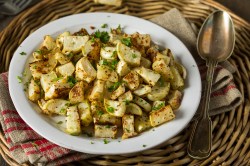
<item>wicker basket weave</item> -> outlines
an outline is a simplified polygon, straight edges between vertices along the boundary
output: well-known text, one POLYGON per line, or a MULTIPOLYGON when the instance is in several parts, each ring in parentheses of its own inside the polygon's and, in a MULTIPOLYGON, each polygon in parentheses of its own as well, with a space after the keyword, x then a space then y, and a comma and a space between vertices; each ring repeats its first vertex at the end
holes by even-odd
MULTIPOLYGON (((0 33, 0 72, 7 71, 12 56, 15 50, 22 41, 31 33, 40 27, 49 22, 64 16, 77 13, 88 12, 103 11, 133 15, 145 19, 149 19, 165 12, 174 7, 180 10, 186 18, 200 27, 205 18, 216 9, 221 9, 229 12, 233 19, 236 31, 236 43, 234 52, 229 60, 233 65, 237 67, 237 71, 234 77, 237 85, 244 97, 243 103, 235 110, 212 117, 213 123, 213 142, 212 153, 210 157, 204 160, 195 160, 189 157, 186 151, 187 143, 191 129, 188 127, 175 137, 165 143, 165 145, 148 150, 138 154, 124 155, 104 155, 75 163, 71 165, 116 165, 120 166, 127 165, 212 165, 250 165, 250 101, 249 103, 250 93, 249 79, 250 73, 250 24, 243 20, 223 6, 211 0, 124 0, 121 7, 108 6, 95 4, 92 0, 44 0, 16 16, 12 22, 0 33)), ((10 154, 6 145, 6 141, 1 130, 0 135, 0 152, 6 162, 13 166, 18 165, 10 154)))

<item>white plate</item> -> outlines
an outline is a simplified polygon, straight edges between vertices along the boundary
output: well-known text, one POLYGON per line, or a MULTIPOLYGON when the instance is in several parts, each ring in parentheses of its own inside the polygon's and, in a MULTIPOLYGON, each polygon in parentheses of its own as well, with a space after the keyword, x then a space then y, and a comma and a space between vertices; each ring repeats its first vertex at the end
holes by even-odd
POLYGON ((65 17, 49 23, 36 31, 26 38, 18 48, 15 53, 10 64, 9 75, 9 83, 10 95, 17 110, 22 119, 33 129, 39 134, 50 141, 63 147, 82 152, 94 154, 122 154, 136 152, 151 148, 164 142, 179 133, 190 121, 196 112, 201 96, 201 80, 197 65, 189 51, 179 39, 169 32, 161 27, 150 22, 142 19, 126 15, 106 13, 85 13, 65 17), (38 107, 33 103, 28 100, 24 92, 24 85, 19 83, 18 84, 17 76, 21 76, 27 63, 29 55, 38 48, 45 35, 52 35, 53 37, 67 30, 74 32, 78 31, 81 28, 86 28, 90 33, 98 29, 109 31, 110 27, 116 28, 120 24, 126 33, 132 33, 137 32, 150 34, 153 41, 160 45, 171 49, 176 59, 182 63, 186 67, 188 76, 187 76, 183 99, 180 107, 178 111, 176 111, 176 118, 172 121, 150 130, 136 137, 120 141, 122 138, 114 139, 107 139, 111 142, 105 145, 103 139, 84 136, 71 136, 58 129, 53 119, 51 119, 39 113, 39 111, 35 111, 38 107), (107 29, 100 28, 103 23, 109 24, 107 29), (21 52, 26 52, 28 55, 20 55, 21 52), (92 26, 97 27, 94 30, 90 28, 92 26))

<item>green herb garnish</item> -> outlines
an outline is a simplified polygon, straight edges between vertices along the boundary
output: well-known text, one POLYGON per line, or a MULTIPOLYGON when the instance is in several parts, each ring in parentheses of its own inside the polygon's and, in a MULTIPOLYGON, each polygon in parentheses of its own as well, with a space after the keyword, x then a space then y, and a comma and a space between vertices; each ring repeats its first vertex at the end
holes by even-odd
POLYGON ((157 110, 161 109, 164 105, 164 103, 162 103, 156 106, 152 107, 152 110, 157 110))
POLYGON ((101 116, 105 113, 101 110, 98 110, 97 113, 98 116, 101 116))
POLYGON ((96 38, 100 38, 100 39, 103 43, 107 43, 108 42, 110 37, 108 33, 109 32, 104 31, 100 32, 98 29, 94 34, 96 38))
POLYGON ((129 105, 130 103, 130 101, 128 100, 126 100, 124 101, 126 105, 129 105))
POLYGON ((123 44, 129 47, 132 45, 131 38, 122 38, 121 41, 123 44))
POLYGON ((132 58, 136 58, 138 56, 136 54, 132 54, 132 58))
POLYGON ((102 28, 107 28, 108 26, 108 24, 104 23, 106 24, 102 24, 101 27, 102 28))
POLYGON ((146 145, 143 145, 143 147, 146 147, 146 145))
POLYGON ((107 110, 108 112, 113 113, 114 113, 114 108, 112 107, 108 107, 107 110))
POLYGON ((68 76, 67 80, 67 84, 68 82, 72 88, 77 82, 77 80, 72 76, 68 76))
POLYGON ((115 51, 113 52, 111 57, 115 57, 117 55, 117 51, 115 51))
POLYGON ((60 109, 60 114, 66 114, 66 110, 67 109, 64 108, 60 109))
POLYGON ((17 76, 17 79, 20 84, 22 81, 22 77, 21 76, 17 76))
POLYGON ((91 141, 90 143, 93 144, 95 143, 91 141))
POLYGON ((21 52, 20 55, 27 55, 27 53, 25 52, 21 52))
POLYGON ((121 82, 117 81, 119 82, 114 83, 112 86, 108 87, 108 91, 111 92, 115 91, 121 84, 121 82))
POLYGON ((105 138, 103 141, 104 141, 104 144, 108 144, 110 141, 105 138))
POLYGON ((35 53, 40 54, 42 54, 42 51, 39 49, 35 51, 35 53))
POLYGON ((106 65, 107 66, 113 70, 115 70, 116 66, 118 62, 117 60, 109 61, 108 62, 105 58, 102 62, 102 65, 106 65))
POLYGON ((57 124, 62 124, 64 122, 62 121, 58 121, 57 124))

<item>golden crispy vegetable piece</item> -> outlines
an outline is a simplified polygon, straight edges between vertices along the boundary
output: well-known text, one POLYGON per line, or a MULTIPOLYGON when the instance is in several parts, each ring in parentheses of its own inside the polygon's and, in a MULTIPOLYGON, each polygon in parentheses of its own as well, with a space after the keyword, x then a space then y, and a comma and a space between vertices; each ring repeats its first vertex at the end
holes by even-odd
POLYGON ((71 106, 67 108, 66 126, 66 132, 71 135, 80 135, 81 133, 81 129, 80 120, 77 107, 75 104, 75 106, 71 106))
POLYGON ((87 56, 89 58, 87 59, 93 60, 97 62, 100 58, 101 43, 99 39, 94 39, 96 40, 90 40, 85 44, 86 45, 82 47, 82 52, 83 56, 87 56))
POLYGON ((73 104, 80 103, 78 102, 83 102, 84 100, 84 84, 81 80, 80 82, 77 82, 74 86, 69 92, 69 101, 73 104))
POLYGON ((152 111, 155 111, 160 109, 164 107, 165 107, 165 101, 155 101, 153 102, 152 111))
POLYGON ((151 92, 147 94, 147 98, 152 101, 162 100, 168 95, 170 88, 170 83, 165 81, 166 80, 161 79, 161 81, 160 79, 154 87, 153 85, 151 92))
POLYGON ((103 80, 105 81, 118 82, 118 76, 116 72, 109 67, 105 65, 97 65, 97 79, 103 80))
POLYGON ((149 34, 141 34, 137 32, 133 34, 132 33, 131 38, 134 39, 135 43, 132 43, 136 45, 136 47, 142 47, 149 48, 151 44, 151 38, 149 34))
POLYGON ((96 124, 94 125, 95 137, 104 138, 115 138, 117 133, 118 127, 115 125, 100 125, 96 124))
POLYGON ((116 101, 112 100, 104 99, 104 105, 106 112, 113 116, 120 117, 121 117, 125 114, 126 108, 126 103, 125 103, 121 101, 116 101))
POLYGON ((149 116, 148 117, 147 113, 144 112, 143 111, 141 116, 135 116, 135 128, 136 132, 140 133, 152 127, 150 123, 149 116))
POLYGON ((123 81, 124 81, 126 86, 131 90, 134 90, 138 88, 140 84, 139 76, 135 71, 131 71, 131 72, 127 74, 127 75, 123 77, 123 81))
POLYGON ((84 46, 89 39, 89 36, 64 36, 63 39, 63 48, 62 52, 65 53, 69 52, 76 53, 80 52, 82 47, 84 46))
POLYGON ((77 107, 78 107, 79 117, 80 115, 81 124, 84 126, 89 126, 90 124, 93 120, 92 114, 90 109, 90 105, 88 101, 86 100, 82 101, 84 102, 79 103, 77 107))
POLYGON ((45 93, 46 92, 47 92, 54 82, 57 81, 58 78, 57 77, 56 73, 53 71, 47 74, 42 74, 40 80, 41 86, 45 93))
POLYGON ((142 96, 151 92, 151 87, 148 85, 140 84, 138 88, 132 92, 138 96, 142 96))
POLYGON ((40 96, 41 91, 39 85, 33 80, 35 79, 31 79, 31 80, 28 86, 28 97, 31 101, 35 101, 39 100, 41 95, 40 96))
POLYGON ((100 56, 104 59, 115 60, 117 58, 117 54, 116 49, 115 47, 107 47, 109 46, 101 48, 100 52, 100 56))
POLYGON ((72 76, 75 71, 75 67, 72 62, 69 62, 69 63, 62 65, 61 65, 56 68, 56 72, 57 72, 59 76, 72 76))
POLYGON ((104 90, 104 86, 105 82, 102 80, 96 80, 94 83, 94 85, 90 94, 88 98, 90 101, 98 100, 102 100, 103 98, 104 90))
POLYGON ((47 114, 52 115, 50 114, 66 115, 67 111, 68 106, 69 108, 70 103, 69 101, 61 99, 52 99, 50 100, 49 100, 43 104, 42 108, 44 113, 47 114))
POLYGON ((182 98, 182 93, 180 91, 176 90, 172 91, 171 92, 168 96, 167 98, 168 98, 167 102, 171 105, 172 109, 174 109, 174 110, 180 107, 182 98))
POLYGON ((76 67, 75 76, 77 80, 81 80, 85 81, 89 83, 95 79, 97 74, 96 70, 94 68, 87 58, 88 57, 84 57, 82 58, 77 62, 76 67))
POLYGON ((74 55, 75 54, 71 53, 64 54, 60 52, 56 52, 58 53, 55 53, 55 58, 59 63, 63 65, 64 64, 69 63, 74 55))
POLYGON ((60 47, 60 50, 62 50, 64 41, 64 37, 66 36, 70 36, 70 32, 69 31, 65 31, 67 32, 64 32, 57 37, 56 40, 56 44, 59 49, 60 47))
POLYGON ((141 53, 140 52, 129 47, 119 42, 117 45, 117 52, 119 59, 124 61, 130 65, 133 66, 139 66, 140 64, 141 57, 141 53))
POLYGON ((122 117, 123 131, 122 139, 128 139, 126 138, 132 137, 136 135, 137 135, 137 134, 134 129, 134 115, 128 115, 126 114, 122 117))
POLYGON ((154 86, 159 79, 160 78, 160 74, 159 74, 156 72, 150 69, 144 68, 145 67, 141 67, 137 69, 136 72, 143 78, 145 82, 152 86, 154 86))
POLYGON ((46 93, 45 91, 45 100, 61 97, 63 97, 67 96, 71 88, 71 84, 67 83, 63 83, 57 82, 55 83, 53 83, 50 87, 46 93))
POLYGON ((147 102, 147 101, 140 97, 136 96, 134 96, 134 98, 133 102, 140 106, 141 107, 147 112, 151 111, 151 107, 152 108, 150 104, 150 103, 147 102))
POLYGON ((147 68, 151 68, 151 66, 152 62, 146 58, 142 57, 141 58, 140 66, 147 68))
POLYGON ((173 72, 173 79, 171 80, 170 81, 172 89, 177 90, 182 90, 184 87, 184 81, 179 72, 176 68, 177 67, 172 66, 170 67, 172 74, 173 72))
POLYGON ((163 59, 159 60, 156 60, 152 65, 152 69, 158 73, 161 74, 162 77, 169 81, 172 79, 173 79, 173 74, 169 66, 167 66, 163 59))
POLYGON ((44 40, 42 44, 42 47, 46 47, 48 50, 52 50, 56 47, 56 43, 53 38, 49 35, 46 35, 44 38, 44 40))
POLYGON ((151 125, 154 127, 169 121, 175 118, 175 114, 174 114, 172 109, 170 105, 168 105, 164 107, 159 110, 154 111, 150 112, 150 115, 149 116, 151 125))
POLYGON ((129 102, 133 100, 133 96, 131 91, 128 91, 122 95, 117 99, 120 101, 122 101, 129 102))
POLYGON ((46 74, 50 72, 55 68, 57 64, 57 60, 56 60, 54 55, 50 55, 48 60, 46 60, 36 61, 29 64, 29 68, 34 79, 36 80, 40 79, 40 78, 42 74, 46 74))
POLYGON ((142 115, 142 111, 140 107, 137 105, 133 103, 128 103, 126 106, 126 114, 132 114, 141 116, 142 115))
POLYGON ((121 85, 115 90, 111 93, 110 98, 113 100, 117 99, 118 97, 125 93, 125 87, 123 84, 121 85))
POLYGON ((117 72, 119 76, 123 76, 129 73, 130 71, 130 69, 128 65, 125 61, 120 60, 117 64, 116 71, 117 72))

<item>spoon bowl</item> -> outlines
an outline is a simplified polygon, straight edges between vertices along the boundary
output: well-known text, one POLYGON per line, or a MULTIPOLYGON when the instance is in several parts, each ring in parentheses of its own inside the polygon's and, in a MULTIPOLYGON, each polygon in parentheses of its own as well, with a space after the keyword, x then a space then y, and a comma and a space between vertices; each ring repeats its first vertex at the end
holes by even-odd
POLYGON ((221 11, 215 11, 213 14, 208 17, 201 28, 201 29, 198 35, 197 44, 197 49, 200 56, 205 60, 210 59, 217 60, 217 62, 221 62, 224 61, 231 56, 234 47, 235 41, 235 34, 232 20, 230 16, 227 12, 221 11))

